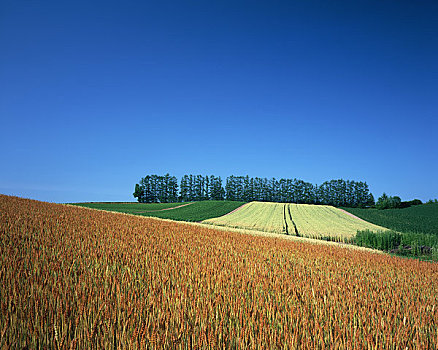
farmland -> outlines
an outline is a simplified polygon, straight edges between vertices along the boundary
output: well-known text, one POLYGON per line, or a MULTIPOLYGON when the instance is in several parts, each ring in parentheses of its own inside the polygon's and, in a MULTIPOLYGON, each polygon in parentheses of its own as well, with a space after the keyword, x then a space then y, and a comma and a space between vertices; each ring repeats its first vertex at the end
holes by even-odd
POLYGON ((438 264, 415 261, 332 246, 317 245, 276 238, 267 238, 222 231, 181 223, 28 200, 1 195, 0 200, 0 304, 0 347, 23 348, 178 348, 316 348, 404 348, 431 349, 438 347, 438 264))
POLYGON ((401 209, 389 209, 381 210, 375 209, 343 208, 353 214, 363 219, 378 225, 401 232, 412 232, 416 233, 438 235, 438 204, 433 203, 431 204, 426 204, 413 206, 401 209))
POLYGON ((384 231, 385 228, 375 225, 353 217, 339 209, 330 206, 320 205, 294 204, 280 203, 251 202, 247 204, 240 209, 230 214, 217 218, 206 220, 205 223, 216 225, 258 230, 269 232, 290 234, 313 238, 321 238, 342 241, 352 238, 358 230, 384 231))
POLYGON ((153 203, 121 202, 87 202, 83 203, 72 203, 70 204, 75 205, 95 209, 128 213, 132 214, 147 213, 147 212, 173 208, 189 203, 153 203))
POLYGON ((204 223, 230 227, 240 228, 252 230, 257 230, 276 233, 286 233, 283 217, 283 209, 284 205, 280 203, 263 203, 251 202, 234 212, 221 217, 205 220, 204 223))
POLYGON ((168 219, 180 221, 195 222, 204 220, 224 215, 244 204, 243 202, 227 201, 215 201, 211 200, 209 201, 191 202, 188 206, 187 203, 109 203, 76 203, 76 205, 95 209, 114 211, 138 215, 168 219), (159 210, 162 209, 169 209, 171 208, 176 208, 169 210, 159 210))

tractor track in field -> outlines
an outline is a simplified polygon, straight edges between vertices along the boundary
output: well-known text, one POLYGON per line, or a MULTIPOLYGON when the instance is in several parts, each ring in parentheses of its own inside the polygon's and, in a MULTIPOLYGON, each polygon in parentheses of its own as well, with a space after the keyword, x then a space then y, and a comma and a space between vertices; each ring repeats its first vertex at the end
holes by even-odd
POLYGON ((298 230, 294 221, 292 218, 291 212, 290 209, 290 204, 287 204, 288 210, 288 214, 291 221, 294 227, 294 232, 296 236, 300 236, 298 230))
POLYGON ((286 208, 287 204, 286 203, 283 207, 284 222, 286 234, 290 235, 289 234, 288 227, 286 216, 286 208))

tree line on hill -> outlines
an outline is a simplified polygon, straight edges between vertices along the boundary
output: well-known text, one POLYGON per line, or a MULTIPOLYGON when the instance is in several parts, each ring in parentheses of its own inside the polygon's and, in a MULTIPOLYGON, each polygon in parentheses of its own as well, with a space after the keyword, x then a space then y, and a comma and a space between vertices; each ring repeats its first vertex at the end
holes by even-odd
POLYGON ((178 189, 178 182, 176 177, 168 174, 163 176, 155 175, 148 175, 141 179, 139 184, 135 184, 135 190, 133 194, 135 198, 137 198, 138 202, 145 203, 171 203, 180 201, 178 189))
POLYGON ((318 186, 298 179, 281 179, 251 178, 248 176, 228 176, 225 188, 227 200, 246 201, 257 201, 284 202, 304 204, 324 204, 336 206, 343 206, 354 207, 374 205, 374 199, 368 188, 367 182, 346 181, 342 179, 327 181, 318 186))
POLYGON ((161 203, 209 200, 254 201, 281 202, 312 204, 321 204, 350 207, 362 207, 373 206, 375 202, 366 182, 339 179, 327 181, 320 185, 316 185, 297 179, 272 179, 244 176, 228 176, 224 188, 221 177, 197 175, 185 175, 181 178, 179 189, 177 178, 168 174, 163 176, 155 175, 148 175, 142 178, 139 183, 135 185, 134 197, 140 202, 145 203, 161 202, 161 203))

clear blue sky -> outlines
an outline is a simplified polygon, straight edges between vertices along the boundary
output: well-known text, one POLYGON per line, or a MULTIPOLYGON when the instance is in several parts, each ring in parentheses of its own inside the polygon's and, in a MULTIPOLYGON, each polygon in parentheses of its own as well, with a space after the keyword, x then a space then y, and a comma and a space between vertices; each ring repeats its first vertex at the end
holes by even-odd
POLYGON ((297 178, 314 183, 340 178, 367 181, 376 198, 384 192, 406 199, 418 198, 424 200, 438 197, 438 1, 432 1, 52 1, 4 0, 0 5, 0 155, 0 193, 56 202, 93 201, 131 201, 135 183, 146 174, 163 174, 167 172, 180 178, 185 174, 244 175, 282 178, 297 178))

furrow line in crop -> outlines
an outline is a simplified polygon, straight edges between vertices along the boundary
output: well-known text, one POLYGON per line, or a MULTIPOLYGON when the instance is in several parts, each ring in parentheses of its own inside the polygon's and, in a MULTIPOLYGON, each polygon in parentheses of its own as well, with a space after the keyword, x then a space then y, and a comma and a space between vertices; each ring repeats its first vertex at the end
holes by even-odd
POLYGON ((283 205, 283 209, 284 225, 286 234, 289 235, 287 220, 286 215, 286 208, 287 204, 285 204, 283 205))
POLYGON ((287 204, 289 217, 294 227, 294 231, 296 236, 300 236, 299 232, 298 231, 297 227, 293 219, 291 214, 290 207, 291 204, 287 204))

